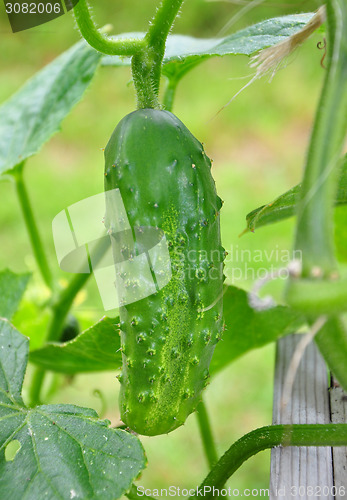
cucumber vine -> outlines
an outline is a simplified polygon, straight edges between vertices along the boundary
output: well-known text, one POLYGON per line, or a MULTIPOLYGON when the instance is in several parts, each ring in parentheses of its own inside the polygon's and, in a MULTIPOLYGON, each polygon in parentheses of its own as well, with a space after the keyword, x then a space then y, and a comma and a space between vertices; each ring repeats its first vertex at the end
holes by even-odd
POLYGON ((347 373, 343 359, 347 359, 347 333, 345 325, 337 316, 347 310, 347 276, 339 276, 335 253, 334 238, 333 209, 337 188, 341 163, 341 156, 347 129, 347 9, 346 2, 339 0, 331 0, 327 5, 327 33, 328 39, 327 70, 310 142, 298 208, 295 245, 294 250, 302 253, 302 268, 301 275, 290 280, 286 292, 286 297, 289 304, 303 311, 311 322, 314 317, 326 313, 331 316, 315 338, 317 344, 329 366, 344 388, 347 389, 347 373))
POLYGON ((14 179, 18 198, 21 208, 32 246, 37 264, 44 282, 50 290, 53 290, 53 277, 39 232, 28 195, 23 177, 23 173, 25 162, 21 162, 16 168, 11 171, 11 175, 14 179))
MULTIPOLYGON (((310 316, 311 310, 322 312, 322 307, 335 314, 343 311, 347 302, 347 287, 345 281, 336 281, 336 263, 334 255, 332 213, 333 202, 337 186, 339 162, 347 125, 347 47, 346 40, 347 28, 347 5, 341 0, 329 0, 327 5, 328 51, 328 66, 324 85, 312 135, 298 211, 295 250, 302 251, 302 279, 292 278, 287 291, 287 300, 295 307, 301 307, 310 316), (304 288, 308 279, 316 278, 324 280, 317 294, 304 288), (305 283, 300 289, 301 280, 305 283), (322 289, 323 298, 319 297, 322 289)), ((139 107, 159 108, 158 95, 166 39, 182 2, 163 0, 145 37, 137 45, 131 40, 122 40, 122 49, 118 52, 109 46, 108 42, 96 44, 89 33, 86 39, 91 45, 106 54, 111 50, 120 55, 126 50, 132 55, 132 71, 139 107)), ((337 347, 343 348, 345 357, 347 353, 347 345, 345 327, 335 317, 330 319, 316 338, 329 364, 336 367, 345 388, 347 387, 341 364, 336 362, 336 354, 331 355, 332 348, 331 341, 337 347), (332 330, 334 334, 329 337, 329 355, 326 351, 327 337, 332 330)), ((90 20, 85 0, 81 0, 76 19, 82 34, 87 24, 83 19, 90 20)), ((170 81, 164 99, 164 106, 171 110, 177 81, 170 81)), ((214 461, 213 447, 209 446, 208 454, 210 463, 214 461)), ((202 426, 207 423, 203 409, 199 420, 202 426)), ((317 287, 317 279, 314 279, 308 286, 317 287)), ((250 436, 250 449, 257 446, 250 436)), ((277 444, 284 442, 277 435, 277 444)), ((93 24, 91 32, 97 32, 93 24)), ((272 428, 269 435, 278 430, 272 428)))
MULTIPOLYGON (((239 439, 219 460, 206 407, 199 399, 202 388, 207 384, 209 361, 222 328, 221 304, 214 310, 215 289, 202 286, 203 279, 195 273, 197 285, 182 297, 182 283, 173 282, 172 302, 167 307, 170 298, 157 294, 161 301, 159 305, 151 297, 146 307, 148 325, 143 326, 153 333, 154 322, 167 321, 167 311, 177 311, 173 322, 180 333, 180 346, 182 357, 178 359, 177 349, 162 347, 166 340, 161 334, 155 351, 152 344, 146 351, 146 362, 157 370, 148 380, 159 391, 143 391, 143 380, 138 376, 135 386, 131 369, 141 356, 145 335, 142 331, 128 337, 128 345, 123 338, 120 349, 127 364, 121 376, 126 382, 122 414, 124 423, 140 422, 138 430, 151 434, 169 431, 184 423, 189 413, 195 411, 210 472, 199 488, 209 486, 220 489, 245 460, 262 450, 276 446, 347 446, 347 424, 311 425, 274 425, 255 430, 239 439), (201 367, 197 356, 189 357, 195 325, 205 315, 209 322, 202 335, 197 327, 198 354, 203 352, 201 367), (157 349, 164 352, 161 358, 176 376, 176 386, 168 377, 158 381, 164 368, 152 362, 157 349), (152 411, 152 418, 148 420, 143 403, 152 411), (164 395, 161 407, 156 396, 160 392, 164 395), (192 295, 192 302, 184 311, 183 306, 192 295), (179 419, 170 413, 175 405, 179 419), (185 338, 186 329, 192 334, 189 341, 185 338), (188 367, 185 374, 182 366, 185 360, 188 367), (132 408, 127 406, 131 394, 132 408), (130 360, 129 352, 136 355, 130 360), (203 303, 201 296, 208 301, 203 303)), ((285 292, 285 299, 295 312, 301 311, 310 325, 322 314, 328 319, 314 338, 330 368, 343 387, 347 391, 347 334, 342 315, 347 309, 347 277, 341 273, 335 256, 333 210, 347 125, 347 5, 345 0, 327 0, 327 69, 309 146, 301 191, 298 203, 294 251, 303 255, 301 273, 291 276, 285 292)), ((171 113, 178 81, 190 68, 176 69, 169 77, 162 104, 159 98, 165 49, 168 36, 184 0, 162 0, 143 38, 109 37, 95 26, 86 0, 79 0, 73 10, 81 35, 91 47, 102 54, 131 58, 131 67, 138 109, 137 116, 141 116, 141 133, 152 126, 151 119, 157 126, 150 138, 154 145, 167 133, 174 151, 180 150, 180 163, 190 174, 181 176, 188 181, 193 195, 187 204, 189 214, 181 225, 194 244, 205 246, 214 244, 219 256, 216 264, 221 266, 224 254, 219 243, 219 215, 221 200, 217 197, 210 171, 211 166, 200 144, 171 113), (208 186, 213 203, 208 205, 208 190, 203 191, 199 182, 208 186), (188 218, 198 213, 204 218, 194 221, 188 218), (180 140, 187 150, 175 142, 180 140), (197 166, 203 181, 196 174, 197 166), (210 232, 214 222, 216 232, 210 232)), ((91 274, 77 274, 63 290, 56 287, 23 179, 24 161, 20 155, 9 172, 13 179, 38 268, 51 294, 49 301, 51 316, 44 342, 59 342, 70 310, 77 295, 91 274)), ((136 122, 129 146, 125 147, 124 129, 112 137, 106 150, 105 188, 111 190, 125 182, 123 189, 128 191, 132 173, 128 168, 130 164, 142 167, 143 153, 136 150, 139 133, 136 122)), ((28 415, 41 403, 46 370, 37 366, 31 376, 28 415)), ((133 308, 128 308, 133 317, 120 314, 120 327, 133 334, 138 326, 133 308)), ((148 154, 148 162, 152 162, 159 179, 161 174, 162 151, 155 147, 158 157, 155 165, 153 151, 148 154)), ((146 191, 148 184, 147 173, 139 169, 136 174, 139 190, 146 191)), ((179 211, 186 191, 182 184, 170 206, 176 202, 179 211)), ((14 338, 17 334, 6 320, 0 320, 0 327, 14 338)), ((94 264, 103 257, 106 248, 103 240, 96 249, 94 264)), ((151 206, 151 222, 158 222, 159 205, 156 200, 151 206)), ((163 191, 163 205, 171 197, 172 186, 167 185, 163 191)), ((178 160, 171 157, 171 149, 165 161, 178 171, 178 160)), ((129 499, 139 498, 134 484, 126 494, 129 499)), ((165 216, 171 226, 179 217, 168 217, 170 207, 166 207, 165 216)), ((171 247, 177 235, 177 227, 168 231, 172 237, 171 247)), ((22 413, 24 404, 18 395, 18 404, 22 413)), ((147 200, 144 207, 137 206, 139 213, 145 212, 147 200)), ((180 178, 170 177, 177 185, 180 178)), ((75 416, 77 410, 69 408, 75 416)), ((212 268, 215 263, 206 261, 212 268)))
POLYGON ((161 75, 161 68, 165 50, 165 43, 172 26, 182 4, 184 0, 166 0, 162 1, 150 25, 147 33, 142 40, 127 39, 111 40, 105 35, 100 34, 92 21, 86 0, 80 0, 78 4, 74 7, 75 18, 82 35, 91 46, 104 54, 124 56, 132 56, 132 74, 137 97, 137 109, 146 108, 160 109, 158 97, 161 75))

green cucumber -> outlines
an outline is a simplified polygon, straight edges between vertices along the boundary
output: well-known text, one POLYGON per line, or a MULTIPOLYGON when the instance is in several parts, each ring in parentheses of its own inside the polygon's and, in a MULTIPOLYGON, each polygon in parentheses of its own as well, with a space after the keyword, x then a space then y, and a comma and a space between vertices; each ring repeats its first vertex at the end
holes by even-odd
MULTIPOLYGON (((215 345, 220 340, 223 328, 222 307, 224 250, 221 245, 219 212, 223 203, 216 193, 215 184, 211 174, 211 161, 206 155, 202 145, 175 115, 167 111, 142 108, 124 117, 113 132, 105 150, 105 191, 119 188, 131 227, 148 226, 159 228, 164 231, 170 255, 172 276, 168 284, 157 292, 136 302, 120 307, 121 340, 123 364, 121 376, 120 408, 122 421, 139 434, 152 435, 168 433, 184 423, 189 414, 193 412, 201 399, 201 392, 208 382, 209 374, 208 369, 215 345)), ((114 213, 113 204, 106 201, 106 227, 112 232, 114 213)))
POLYGON ((78 321, 76 317, 70 314, 67 318, 64 325, 62 333, 60 338, 60 342, 64 343, 72 340, 78 336, 80 332, 80 326, 78 321))

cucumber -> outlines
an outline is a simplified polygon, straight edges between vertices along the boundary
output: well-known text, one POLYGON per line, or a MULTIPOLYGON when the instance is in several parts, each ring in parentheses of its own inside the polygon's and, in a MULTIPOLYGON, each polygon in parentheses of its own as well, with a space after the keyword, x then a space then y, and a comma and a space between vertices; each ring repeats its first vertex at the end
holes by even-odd
MULTIPOLYGON (((122 119, 114 131, 105 149, 105 191, 119 188, 131 227, 148 226, 159 228, 164 231, 170 255, 172 276, 168 284, 157 292, 136 302, 120 307, 121 346, 123 363, 121 376, 120 407, 122 421, 130 428, 140 434, 153 435, 168 433, 184 423, 189 414, 193 412, 201 399, 202 390, 207 385, 209 376, 208 368, 216 343, 220 340, 223 328, 222 299, 224 250, 221 244, 219 215, 222 203, 216 193, 215 184, 211 174, 211 162, 205 153, 202 145, 176 116, 166 110, 142 109, 131 113, 122 119)), ((110 234, 113 227, 114 209, 106 196, 106 212, 105 223, 110 234)))
POLYGON ((72 340, 78 336, 80 332, 80 326, 78 321, 76 317, 72 315, 68 315, 68 316, 65 322, 63 330, 61 335, 60 342, 64 343, 72 340))

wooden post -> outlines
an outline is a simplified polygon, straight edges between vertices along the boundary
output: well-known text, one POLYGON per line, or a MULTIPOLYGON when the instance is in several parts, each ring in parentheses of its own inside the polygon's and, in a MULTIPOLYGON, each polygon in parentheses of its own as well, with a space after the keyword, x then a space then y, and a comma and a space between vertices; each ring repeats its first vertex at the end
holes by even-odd
MULTIPOLYGON (((284 408, 282 404, 283 391, 288 368, 296 348, 303 336, 299 334, 287 336, 279 340, 277 344, 274 393, 273 424, 303 424, 347 422, 347 403, 344 399, 343 391, 339 387, 329 390, 330 381, 325 363, 313 341, 306 349, 298 369, 296 375, 288 403, 284 408)), ((319 497, 329 500, 347 500, 347 448, 311 447, 279 447, 272 450, 271 457, 270 500, 281 499, 291 499, 310 500, 319 497)))
MULTIPOLYGON (((347 447, 335 447, 333 450, 333 459, 334 479, 336 490, 336 500, 347 500, 347 447)), ((333 423, 347 422, 347 396, 341 388, 333 384, 330 390, 330 397, 331 419, 333 423)))

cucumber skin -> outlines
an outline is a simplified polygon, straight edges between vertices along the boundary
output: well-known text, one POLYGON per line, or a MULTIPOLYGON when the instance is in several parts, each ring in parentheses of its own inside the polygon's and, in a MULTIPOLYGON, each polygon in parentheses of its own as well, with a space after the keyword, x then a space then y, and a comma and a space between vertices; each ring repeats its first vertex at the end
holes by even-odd
MULTIPOLYGON (((216 193, 215 184, 211 174, 211 162, 204 152, 202 144, 196 139, 176 116, 165 110, 141 109, 124 117, 113 132, 105 150, 105 191, 119 188, 131 226, 153 226, 163 229, 168 243, 172 267, 172 277, 170 282, 158 292, 137 302, 120 307, 122 358, 120 401, 121 418, 132 430, 145 435, 156 435, 170 432, 184 423, 189 414, 193 412, 201 399, 201 393, 209 378, 208 368, 216 344, 223 330, 222 299, 224 250, 221 246, 219 212, 223 203, 216 193)), ((112 210, 106 206, 106 227, 112 227, 112 210)))

